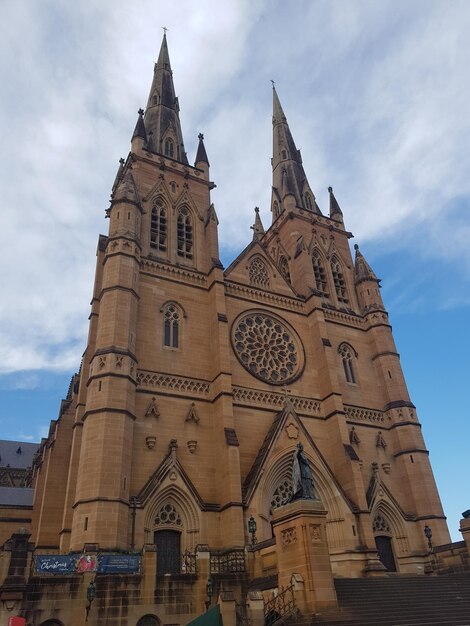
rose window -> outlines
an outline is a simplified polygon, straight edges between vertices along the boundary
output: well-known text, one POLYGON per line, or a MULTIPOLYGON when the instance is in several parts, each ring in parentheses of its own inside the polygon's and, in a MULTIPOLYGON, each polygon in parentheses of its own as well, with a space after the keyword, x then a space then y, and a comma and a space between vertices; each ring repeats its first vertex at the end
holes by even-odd
POLYGON ((297 377, 303 368, 304 356, 300 340, 292 329, 279 319, 261 312, 253 312, 242 316, 234 324, 232 332, 232 340, 235 353, 241 364, 253 375, 271 384, 283 384, 297 377))

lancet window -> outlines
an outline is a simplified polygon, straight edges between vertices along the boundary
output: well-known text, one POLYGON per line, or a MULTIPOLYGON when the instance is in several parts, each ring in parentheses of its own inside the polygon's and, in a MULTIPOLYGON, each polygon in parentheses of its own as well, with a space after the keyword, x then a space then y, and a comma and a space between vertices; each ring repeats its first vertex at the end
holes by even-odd
POLYGON ((161 251, 166 251, 167 247, 167 214, 162 202, 158 197, 154 202, 151 213, 150 238, 150 246, 155 249, 161 251))
POLYGON ((307 191, 304 196, 305 206, 306 209, 312 211, 313 209, 312 199, 309 193, 307 191))
POLYGON ((278 218, 280 213, 279 209, 279 205, 277 201, 274 201, 273 206, 273 221, 277 219, 278 218))
POLYGON ((279 267, 280 271, 285 279, 286 279, 290 284, 291 280, 288 261, 284 255, 281 255, 279 259, 279 267))
POLYGON ((193 232, 192 219, 189 210, 185 207, 180 209, 177 221, 177 255, 186 259, 193 259, 193 232))
POLYGON ((167 156, 171 158, 174 158, 174 143, 172 139, 170 138, 166 138, 164 144, 164 150, 165 156, 167 156))
POLYGON ((338 351, 342 360, 345 377, 347 382, 355 384, 357 382, 355 372, 353 360, 354 358, 354 352, 352 348, 348 344, 344 343, 339 346, 338 351))
POLYGON ((181 312, 175 303, 168 303, 163 310, 164 324, 164 346, 175 349, 179 349, 180 344, 181 317, 182 318, 181 312))
POLYGON ((323 296, 328 297, 327 282, 325 269, 324 269, 319 251, 315 249, 312 254, 312 263, 314 274, 316 288, 323 296))
POLYGON ((338 301, 347 304, 348 300, 345 279, 343 274, 342 267, 339 261, 335 256, 331 261, 331 269, 333 277, 333 280, 338 301))
POLYGON ((251 261, 249 265, 249 278, 252 285, 264 288, 269 288, 270 281, 269 280, 269 274, 266 266, 264 262, 258 257, 254 257, 251 261))

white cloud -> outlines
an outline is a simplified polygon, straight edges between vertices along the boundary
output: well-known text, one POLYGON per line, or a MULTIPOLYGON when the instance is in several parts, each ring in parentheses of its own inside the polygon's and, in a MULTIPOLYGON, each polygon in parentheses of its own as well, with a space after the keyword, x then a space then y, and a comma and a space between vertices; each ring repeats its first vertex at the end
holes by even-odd
POLYGON ((2 6, 0 46, 0 78, 3 93, 0 128, 5 156, 0 181, 2 192, 2 301, 0 305, 0 349, 3 356, 0 373, 25 369, 76 369, 85 341, 97 235, 108 226, 103 218, 119 156, 126 154, 139 106, 145 106, 163 26, 167 26, 172 63, 189 159, 194 155, 196 132, 203 130, 217 188, 213 195, 220 220, 220 242, 226 248, 243 247, 250 240, 254 206, 259 204, 265 227, 270 223, 270 77, 275 79, 310 181, 322 208, 326 209, 326 187, 332 183, 345 213, 346 224, 362 240, 387 239, 387 245, 396 246, 393 236, 404 230, 420 233, 421 252, 466 267, 469 273, 468 217, 456 231, 445 220, 458 201, 468 210, 470 157, 468 150, 470 127, 467 106, 470 97, 469 44, 470 8, 467 2, 311 2, 304 0, 288 6, 279 1, 220 0, 165 2, 141 0, 137 3, 49 0, 41 3, 17 2, 2 6))

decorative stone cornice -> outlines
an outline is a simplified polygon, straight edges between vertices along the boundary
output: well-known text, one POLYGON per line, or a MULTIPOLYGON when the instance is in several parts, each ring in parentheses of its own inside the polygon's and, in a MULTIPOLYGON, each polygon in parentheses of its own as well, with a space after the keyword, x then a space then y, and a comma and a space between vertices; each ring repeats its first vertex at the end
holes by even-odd
POLYGON ((186 283, 191 283, 203 287, 207 287, 207 278, 203 274, 185 268, 151 260, 147 258, 142 260, 141 265, 141 271, 145 273, 170 279, 186 283))
POLYGON ((185 377, 169 375, 150 371, 138 370, 137 375, 137 385, 138 389, 168 391, 166 392, 188 395, 209 396, 211 386, 207 381, 185 377))
POLYGON ((304 307, 304 301, 280 295, 271 292, 258 289, 238 283, 230 281, 225 281, 225 291, 227 295, 248 299, 252 302, 258 302, 272 306, 295 311, 303 311, 304 307))
MULTIPOLYGON (((232 386, 234 404, 239 404, 257 407, 261 406, 266 409, 275 410, 282 410, 285 405, 286 397, 284 393, 268 392, 242 387, 232 386)), ((321 402, 315 399, 298 396, 289 395, 289 400, 298 414, 321 416, 321 402)))

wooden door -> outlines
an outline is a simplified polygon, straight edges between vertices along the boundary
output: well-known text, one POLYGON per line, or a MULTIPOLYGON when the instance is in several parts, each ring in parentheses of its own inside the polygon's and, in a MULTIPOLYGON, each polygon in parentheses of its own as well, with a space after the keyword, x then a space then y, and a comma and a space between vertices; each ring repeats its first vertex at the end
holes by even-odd
POLYGON ((177 531, 169 530, 155 531, 154 539, 157 549, 157 575, 171 574, 180 572, 180 533, 177 531))

